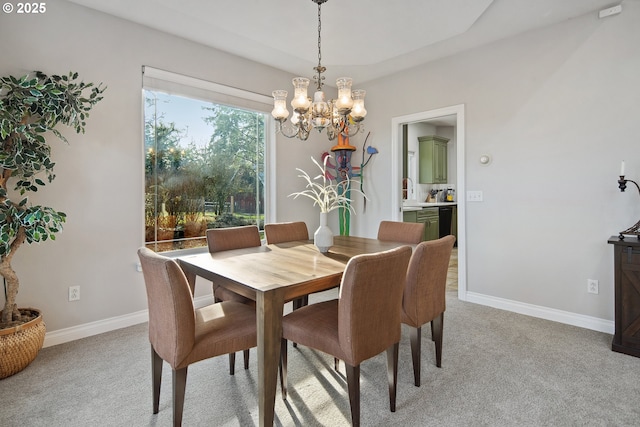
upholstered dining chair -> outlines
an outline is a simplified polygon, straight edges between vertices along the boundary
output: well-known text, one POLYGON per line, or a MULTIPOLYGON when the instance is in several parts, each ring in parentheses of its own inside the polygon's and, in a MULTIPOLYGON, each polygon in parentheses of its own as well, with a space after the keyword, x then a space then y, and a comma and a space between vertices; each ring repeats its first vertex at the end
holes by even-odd
POLYGON ((321 351, 345 362, 352 423, 355 427, 360 425, 360 363, 386 350, 388 371, 390 410, 395 413, 396 399, 398 348, 401 332, 401 302, 407 268, 411 253, 409 245, 379 253, 358 255, 348 261, 341 282, 339 298, 302 307, 283 317, 283 336, 281 346, 281 383, 283 400, 287 395, 287 342, 292 341, 321 351))
POLYGON ((414 375, 414 384, 419 388, 421 380, 421 326, 431 321, 432 340, 435 342, 436 366, 441 368, 443 328, 443 318, 446 307, 445 298, 447 273, 453 246, 456 240, 454 236, 450 235, 438 239, 420 243, 414 250, 408 267, 402 305, 402 323, 411 327, 410 338, 414 375))
MULTIPOLYGON (((248 225, 246 226, 208 229, 206 232, 207 243, 209 252, 212 253, 229 250, 261 246, 261 241, 259 231, 256 225, 248 225)), ((255 301, 238 294, 219 285, 212 282, 214 299, 215 302, 230 301, 234 301, 246 304, 255 309, 255 301)), ((235 353, 229 353, 229 364, 230 374, 233 375, 235 370, 235 353)), ((244 368, 248 370, 249 364, 249 351, 247 348, 244 352, 244 368)))
POLYGON ((411 244, 415 244, 419 243, 423 240, 425 224, 421 223, 400 222, 394 221, 381 221, 379 225, 377 239, 385 241, 393 241, 411 244))
POLYGON ((299 221, 297 222, 286 222, 265 224, 264 228, 266 241, 267 244, 275 244, 299 240, 309 240, 309 234, 307 226, 305 222, 299 221))
MULTIPOLYGON (((309 234, 307 226, 305 222, 299 221, 297 222, 286 222, 265 224, 264 228, 266 241, 267 244, 276 244, 294 241, 305 240, 309 240, 309 234)), ((304 296, 293 301, 293 309, 308 305, 308 296, 304 296)))
POLYGON ((180 426, 182 420, 188 366, 205 359, 254 347, 257 341, 255 309, 247 305, 233 301, 217 303, 198 309, 194 309, 192 292, 186 277, 175 260, 159 255, 147 248, 143 247, 138 250, 147 293, 149 314, 149 338, 151 346, 152 366, 153 413, 158 414, 163 362, 164 360, 172 367, 173 409, 173 426, 180 426))
MULTIPOLYGON (((206 232, 207 243, 209 252, 212 253, 229 250, 261 246, 260 234, 257 226, 252 225, 232 227, 208 229, 206 232)), ((218 285, 213 282, 213 291, 216 302, 232 300, 256 306, 254 301, 218 285)))

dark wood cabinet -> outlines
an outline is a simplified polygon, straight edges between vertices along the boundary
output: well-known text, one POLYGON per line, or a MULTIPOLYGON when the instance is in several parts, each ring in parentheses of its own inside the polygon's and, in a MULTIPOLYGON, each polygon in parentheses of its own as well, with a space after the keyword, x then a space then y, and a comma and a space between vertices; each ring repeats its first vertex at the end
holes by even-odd
POLYGON ((613 236, 607 241, 614 246, 615 305, 615 331, 611 350, 633 356, 640 357, 640 241, 629 236, 626 240, 619 240, 617 236, 613 236))

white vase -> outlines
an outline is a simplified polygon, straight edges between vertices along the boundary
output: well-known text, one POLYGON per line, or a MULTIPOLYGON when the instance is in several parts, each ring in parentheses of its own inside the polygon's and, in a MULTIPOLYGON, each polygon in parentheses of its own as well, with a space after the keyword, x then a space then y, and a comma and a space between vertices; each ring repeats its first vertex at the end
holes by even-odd
POLYGON ((314 234, 314 243, 320 252, 324 253, 328 252, 329 248, 333 245, 333 234, 331 230, 327 225, 327 213, 321 211, 320 216, 320 225, 314 234))

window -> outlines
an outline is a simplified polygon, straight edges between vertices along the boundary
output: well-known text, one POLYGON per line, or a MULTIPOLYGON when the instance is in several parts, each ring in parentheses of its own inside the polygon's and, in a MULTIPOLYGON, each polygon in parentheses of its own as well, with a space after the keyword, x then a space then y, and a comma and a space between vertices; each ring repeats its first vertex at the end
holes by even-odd
POLYGON ((268 110, 272 107, 257 95, 218 85, 145 67, 143 82, 144 111, 145 177, 145 245, 157 252, 194 248, 206 246, 206 229, 255 224, 262 230, 265 218, 266 183, 265 162, 269 122, 268 110))

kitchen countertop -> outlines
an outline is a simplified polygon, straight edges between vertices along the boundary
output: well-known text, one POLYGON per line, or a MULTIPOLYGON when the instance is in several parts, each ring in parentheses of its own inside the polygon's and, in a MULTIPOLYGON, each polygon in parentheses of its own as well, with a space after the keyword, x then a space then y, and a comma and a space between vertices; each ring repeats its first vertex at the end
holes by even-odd
POLYGON ((413 202, 403 203, 402 208, 403 211, 416 211, 420 210, 425 207, 453 206, 457 205, 457 202, 413 202))

